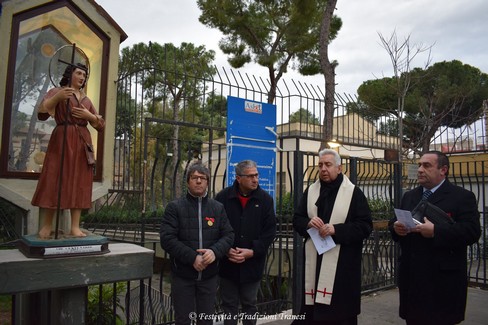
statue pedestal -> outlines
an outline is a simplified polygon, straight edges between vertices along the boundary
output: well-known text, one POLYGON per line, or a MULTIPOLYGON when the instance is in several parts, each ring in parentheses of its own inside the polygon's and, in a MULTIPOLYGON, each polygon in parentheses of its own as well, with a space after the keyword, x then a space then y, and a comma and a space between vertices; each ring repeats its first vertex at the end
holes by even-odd
POLYGON ((102 236, 91 234, 89 234, 85 237, 70 237, 66 236, 58 239, 40 239, 37 234, 23 236, 18 243, 18 248, 26 257, 33 258, 54 258, 72 256, 80 256, 89 255, 104 254, 109 252, 108 245, 108 239, 102 236))
POLYGON ((15 316, 15 324, 28 325, 32 324, 49 325, 77 325, 84 324, 87 310, 87 286, 117 282, 146 279, 152 277, 153 256, 155 251, 133 244, 115 243, 110 245, 111 250, 108 254, 53 258, 55 259, 28 258, 15 249, 7 250, 0 250, 0 295, 16 295, 15 316))

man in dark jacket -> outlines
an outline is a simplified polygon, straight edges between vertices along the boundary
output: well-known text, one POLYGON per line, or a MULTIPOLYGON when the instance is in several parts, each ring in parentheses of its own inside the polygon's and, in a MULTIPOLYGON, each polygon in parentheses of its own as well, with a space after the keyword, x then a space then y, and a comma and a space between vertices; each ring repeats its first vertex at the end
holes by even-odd
POLYGON ((406 193, 402 198, 401 209, 412 211, 418 205, 421 200, 426 200, 443 210, 455 222, 451 223, 432 223, 428 215, 424 216, 422 223, 410 229, 395 218, 391 220, 389 226, 394 240, 400 242, 401 252, 399 259, 399 271, 400 317, 406 320, 408 325, 449 325, 456 324, 464 320, 467 294, 467 246, 477 242, 481 234, 478 207, 473 193, 450 183, 447 179, 449 168, 449 161, 445 154, 437 151, 432 151, 423 154, 420 160, 417 175, 420 186, 406 193))
POLYGON ((215 311, 215 300, 218 283, 218 261, 229 251, 234 239, 234 234, 222 204, 207 197, 207 188, 210 175, 209 170, 199 162, 189 166, 186 176, 188 187, 188 193, 183 197, 168 204, 163 215, 160 232, 161 247, 170 255, 172 276, 171 293, 175 314, 175 324, 190 324, 192 320, 197 320, 197 324, 212 324, 215 311))
POLYGON ((245 160, 240 162, 235 166, 236 178, 233 185, 226 188, 216 195, 216 200, 223 204, 235 233, 235 240, 232 247, 227 253, 227 257, 222 260, 220 271, 220 292, 224 314, 224 324, 237 324, 238 307, 240 302, 243 315, 243 324, 255 324, 257 312, 256 304, 258 291, 264 269, 268 249, 274 239, 276 232, 276 220, 273 200, 271 196, 259 187, 257 167, 255 161, 245 160))
POLYGON ((360 189, 352 183, 342 172, 341 158, 335 150, 325 149, 319 152, 319 179, 306 190, 294 214, 293 223, 294 229, 302 236, 306 238, 305 245, 305 289, 301 312, 305 319, 295 323, 314 324, 353 325, 357 324, 357 316, 360 312, 361 292, 361 272, 362 250, 363 241, 368 237, 372 230, 371 214, 366 197, 360 189), (310 237, 309 230, 317 239, 331 236, 336 246, 319 255, 310 237))

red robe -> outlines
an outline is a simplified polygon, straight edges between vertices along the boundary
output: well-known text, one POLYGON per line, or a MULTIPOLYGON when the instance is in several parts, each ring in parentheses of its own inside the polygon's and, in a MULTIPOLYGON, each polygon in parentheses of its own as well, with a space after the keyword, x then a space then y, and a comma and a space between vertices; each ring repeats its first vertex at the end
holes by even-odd
MULTIPOLYGON (((84 145, 84 140, 91 145, 92 141, 87 125, 88 121, 76 118, 69 114, 67 118, 68 122, 67 129, 61 190, 60 209, 67 209, 75 208, 86 209, 91 207, 93 175, 93 167, 88 165, 84 145)), ((57 125, 51 135, 38 184, 31 203, 35 206, 52 209, 56 209, 58 204, 59 181, 61 164, 61 159, 67 112, 67 101, 62 101, 56 106, 54 117, 57 125)), ((70 97, 70 107, 81 107, 82 103, 93 115, 97 113, 90 99, 83 94, 79 103, 75 96, 70 97)), ((48 91, 43 100, 45 100, 54 96, 61 88, 55 88, 48 91)), ((96 131, 100 131, 105 127, 105 122, 101 117, 96 131)), ((46 113, 38 113, 39 120, 46 120, 50 115, 46 113)))

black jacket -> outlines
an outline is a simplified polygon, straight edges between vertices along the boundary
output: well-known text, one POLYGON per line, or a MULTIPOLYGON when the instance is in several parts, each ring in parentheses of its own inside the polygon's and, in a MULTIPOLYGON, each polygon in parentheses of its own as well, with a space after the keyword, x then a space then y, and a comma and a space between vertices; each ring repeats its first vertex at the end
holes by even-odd
POLYGON ((202 198, 197 198, 188 193, 187 195, 168 204, 165 210, 162 221, 160 231, 160 237, 161 247, 170 255, 171 261, 171 268, 174 275, 185 278, 196 279, 206 279, 218 274, 219 261, 227 253, 231 246, 234 239, 234 234, 222 204, 206 197, 202 198), (195 251, 200 248, 212 249, 217 259, 203 271, 198 273, 193 267, 193 264, 198 253, 195 251), (199 216, 199 205, 201 205, 201 216, 199 216))
MULTIPOLYGON (((425 238, 417 233, 411 233, 404 236, 398 236, 393 229, 394 218, 390 221, 389 226, 394 240, 400 243, 401 251, 399 264, 400 317, 412 320, 429 320, 432 324, 459 323, 464 319, 467 291, 467 246, 477 242, 481 233, 478 207, 474 193, 452 184, 446 179, 442 185, 428 198, 429 202, 435 205, 452 217, 454 224, 434 224, 434 238, 425 238)), ((402 209, 411 211, 422 199, 423 187, 418 187, 404 194, 401 204, 402 209)))
POLYGON ((276 234, 276 220, 273 200, 271 196, 259 187, 250 194, 250 198, 243 210, 238 195, 238 184, 236 180, 233 185, 226 188, 217 194, 215 199, 223 204, 235 234, 235 239, 232 247, 236 247, 252 249, 254 253, 253 257, 247 260, 243 263, 236 264, 231 262, 225 257, 222 261, 220 271, 220 276, 234 281, 238 283, 243 283, 254 282, 260 280, 262 276, 269 247, 272 243, 276 234))

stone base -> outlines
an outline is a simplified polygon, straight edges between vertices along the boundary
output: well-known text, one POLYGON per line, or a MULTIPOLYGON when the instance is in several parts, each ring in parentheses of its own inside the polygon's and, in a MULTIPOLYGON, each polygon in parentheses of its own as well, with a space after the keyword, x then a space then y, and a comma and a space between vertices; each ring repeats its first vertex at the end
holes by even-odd
POLYGON ((26 257, 33 258, 55 258, 73 256, 95 255, 108 253, 108 239, 105 237, 89 233, 86 237, 71 237, 65 236, 59 239, 40 239, 37 234, 23 236, 18 243, 18 248, 26 257))

